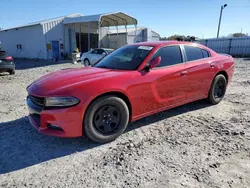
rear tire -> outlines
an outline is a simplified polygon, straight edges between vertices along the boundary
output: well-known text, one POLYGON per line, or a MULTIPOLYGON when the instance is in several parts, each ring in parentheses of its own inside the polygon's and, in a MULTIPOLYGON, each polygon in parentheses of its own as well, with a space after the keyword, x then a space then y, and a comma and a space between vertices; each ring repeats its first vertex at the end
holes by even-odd
POLYGON ((9 73, 10 75, 14 75, 15 74, 15 70, 13 69, 14 70, 10 70, 9 73))
POLYGON ((110 95, 101 97, 93 102, 88 108, 85 114, 84 122, 83 127, 85 137, 86 135, 90 139, 95 142, 101 143, 105 143, 110 142, 114 140, 124 132, 128 124, 129 120, 129 111, 127 106, 125 102, 120 98, 115 96, 110 95))
POLYGON ((90 63, 88 59, 85 59, 84 61, 84 65, 85 67, 90 66, 90 63))
POLYGON ((214 78, 214 79, 210 88, 208 99, 208 100, 210 103, 215 105, 216 104, 220 103, 221 101, 224 97, 226 90, 227 85, 227 81, 224 75, 220 74, 218 75, 214 78))

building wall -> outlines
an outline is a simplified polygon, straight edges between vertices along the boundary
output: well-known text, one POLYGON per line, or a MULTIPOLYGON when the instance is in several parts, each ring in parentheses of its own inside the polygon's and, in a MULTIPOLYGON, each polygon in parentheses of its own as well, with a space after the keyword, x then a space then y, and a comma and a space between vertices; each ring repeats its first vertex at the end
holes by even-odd
MULTIPOLYGON (((80 32, 83 33, 88 33, 88 24, 86 23, 80 23, 82 24, 77 23, 75 24, 66 24, 64 30, 64 36, 65 42, 64 40, 65 46, 65 52, 69 52, 69 53, 75 50, 76 48, 76 39, 75 35, 80 32), (81 25, 81 29, 80 27, 81 25)), ((100 46, 102 47, 106 47, 107 49, 109 41, 107 33, 108 33, 108 29, 103 27, 101 28, 100 29, 100 46)), ((93 34, 98 34, 98 25, 94 23, 90 23, 89 32, 93 34)))
MULTIPOLYGON (((57 20, 46 23, 45 23, 41 26, 43 27, 44 41, 43 47, 46 52, 46 57, 45 55, 44 59, 52 59, 53 57, 52 49, 50 50, 48 50, 46 46, 48 44, 52 45, 52 41, 58 41, 60 45, 61 44, 65 44, 64 39, 64 28, 63 19, 59 20, 57 20)), ((58 49, 60 50, 59 54, 61 54, 61 52, 64 52, 64 49, 58 49)))
POLYGON ((110 40, 107 40, 106 45, 107 47, 111 48, 116 49, 124 45, 129 44, 141 42, 150 41, 159 41, 160 39, 159 35, 151 30, 151 29, 146 28, 144 29, 140 29, 136 31, 136 33, 135 35, 135 31, 129 31, 127 34, 127 44, 126 41, 126 33, 118 33, 118 38, 116 33, 115 35, 114 33, 110 35, 110 40))
POLYGON ((42 59, 46 56, 46 52, 44 46, 44 42, 43 29, 41 25, 32 25, 34 26, 22 27, 24 28, 13 29, 5 31, 1 31, 0 34, 0 40, 2 44, 2 48, 8 52, 8 54, 14 57, 21 58, 38 58, 42 59), (22 49, 17 49, 17 48, 18 43, 22 45, 22 49))
POLYGON ((110 40, 108 40, 109 42, 109 46, 106 46, 109 48, 116 49, 124 45, 126 45, 126 34, 124 33, 120 33, 120 35, 119 33, 117 38, 117 35, 118 34, 114 34, 110 35, 110 40))

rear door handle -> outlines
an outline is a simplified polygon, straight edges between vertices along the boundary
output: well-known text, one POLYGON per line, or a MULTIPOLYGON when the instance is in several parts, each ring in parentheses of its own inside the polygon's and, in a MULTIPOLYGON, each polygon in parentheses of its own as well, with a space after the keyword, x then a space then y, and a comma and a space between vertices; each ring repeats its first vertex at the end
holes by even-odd
POLYGON ((179 74, 182 76, 183 76, 187 75, 187 71, 183 71, 179 74))
POLYGON ((214 68, 215 66, 215 64, 214 63, 210 63, 210 67, 214 68))

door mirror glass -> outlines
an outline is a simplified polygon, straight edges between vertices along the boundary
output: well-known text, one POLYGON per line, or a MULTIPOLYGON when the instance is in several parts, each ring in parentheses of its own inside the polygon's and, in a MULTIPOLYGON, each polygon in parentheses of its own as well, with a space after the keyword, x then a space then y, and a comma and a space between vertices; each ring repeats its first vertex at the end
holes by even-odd
POLYGON ((150 70, 151 69, 158 66, 159 65, 161 61, 161 57, 159 56, 156 57, 150 61, 149 66, 150 70))

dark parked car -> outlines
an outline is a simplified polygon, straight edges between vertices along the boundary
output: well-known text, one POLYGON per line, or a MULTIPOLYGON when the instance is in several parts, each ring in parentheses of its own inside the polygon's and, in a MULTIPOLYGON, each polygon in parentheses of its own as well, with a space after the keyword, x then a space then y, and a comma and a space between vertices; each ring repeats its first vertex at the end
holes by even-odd
POLYGON ((2 50, 0 50, 0 73, 3 72, 8 72, 12 75, 15 74, 15 65, 12 57, 10 56, 8 56, 7 52, 2 50))

